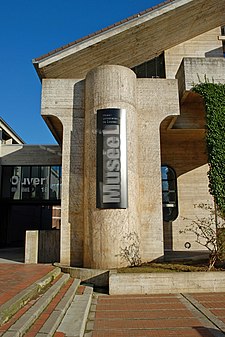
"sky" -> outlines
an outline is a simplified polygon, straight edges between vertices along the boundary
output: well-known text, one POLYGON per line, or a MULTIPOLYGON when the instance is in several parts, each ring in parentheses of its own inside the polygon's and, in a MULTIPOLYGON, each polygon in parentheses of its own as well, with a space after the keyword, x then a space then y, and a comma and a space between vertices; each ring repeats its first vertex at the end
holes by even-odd
POLYGON ((41 92, 41 84, 31 60, 55 49, 87 35, 155 5, 163 1, 160 0, 112 0, 114 1, 100 0, 40 0, 36 2, 29 0, 1 0, 0 7, 0 46, 1 50, 0 57, 0 115, 23 140, 28 144, 55 144, 56 142, 41 116, 40 112, 41 92))

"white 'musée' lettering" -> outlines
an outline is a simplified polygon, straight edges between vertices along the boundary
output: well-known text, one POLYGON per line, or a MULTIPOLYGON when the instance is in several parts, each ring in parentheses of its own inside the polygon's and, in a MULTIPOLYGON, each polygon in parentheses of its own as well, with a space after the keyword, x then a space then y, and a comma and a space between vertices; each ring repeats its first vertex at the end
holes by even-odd
POLYGON ((106 184, 108 185, 112 185, 110 184, 115 185, 113 184, 119 185, 120 183, 120 173, 118 172, 107 172, 106 175, 106 184))
POLYGON ((107 128, 103 130, 103 134, 104 140, 103 142, 104 146, 103 153, 106 157, 106 159, 103 176, 103 203, 120 203, 121 191, 120 193, 121 188, 120 183, 121 183, 120 176, 120 144, 119 129, 119 125, 113 125, 113 128, 107 128))
POLYGON ((103 203, 119 203, 120 201, 120 185, 103 185, 103 203))

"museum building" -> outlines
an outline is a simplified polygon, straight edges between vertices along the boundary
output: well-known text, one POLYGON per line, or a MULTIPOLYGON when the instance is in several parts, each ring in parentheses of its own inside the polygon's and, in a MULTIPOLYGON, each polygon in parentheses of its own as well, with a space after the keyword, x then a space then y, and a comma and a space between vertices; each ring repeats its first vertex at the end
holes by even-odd
POLYGON ((0 248, 9 247, 17 247, 24 246, 26 231, 33 230, 46 230, 59 229, 61 218, 61 206, 60 202, 61 196, 61 150, 59 146, 53 145, 27 145, 4 120, 0 117, 0 161, 1 181, 0 185, 1 189, 0 200, 0 248))
POLYGON ((1 144, 1 208, 6 214, 1 216, 1 240, 8 244, 13 243, 13 237, 30 230, 51 230, 55 227, 53 210, 57 205, 61 207, 60 232, 60 260, 62 264, 92 268, 115 268, 130 264, 129 259, 137 258, 143 262, 159 259, 172 252, 193 252, 203 249, 196 242, 193 233, 180 233, 188 225, 188 220, 203 213, 194 204, 212 202, 208 189, 208 169, 205 136, 205 108, 203 98, 192 91, 192 86, 206 79, 215 83, 225 83, 225 30, 225 0, 170 0, 33 60, 33 64, 42 83, 41 114, 59 145, 55 146, 37 146, 27 145, 15 134, 13 144, 1 144), (21 228, 17 226, 17 214, 25 209, 36 215, 39 220, 22 221, 21 228))

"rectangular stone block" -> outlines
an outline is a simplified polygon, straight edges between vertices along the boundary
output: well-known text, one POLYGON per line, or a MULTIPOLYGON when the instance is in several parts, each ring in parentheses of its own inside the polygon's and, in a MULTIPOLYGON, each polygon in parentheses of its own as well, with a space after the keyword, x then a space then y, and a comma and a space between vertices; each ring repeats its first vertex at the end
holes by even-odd
POLYGON ((25 263, 38 263, 38 231, 36 230, 32 230, 34 231, 26 231, 25 251, 25 263))
POLYGON ((118 273, 114 272, 110 274, 109 283, 109 295, 142 294, 185 293, 221 292, 225 292, 225 276, 224 272, 194 272, 152 273, 118 273))

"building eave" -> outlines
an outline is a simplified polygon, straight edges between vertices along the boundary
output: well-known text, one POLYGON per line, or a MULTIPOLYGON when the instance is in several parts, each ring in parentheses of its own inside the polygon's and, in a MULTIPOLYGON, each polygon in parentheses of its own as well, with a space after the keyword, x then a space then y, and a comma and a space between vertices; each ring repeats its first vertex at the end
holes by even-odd
POLYGON ((59 59, 62 58, 69 53, 70 54, 85 48, 87 44, 93 45, 97 43, 102 40, 106 39, 111 36, 119 33, 130 28, 131 27, 141 23, 139 21, 145 21, 149 19, 149 14, 154 17, 159 9, 166 9, 171 2, 184 1, 182 0, 167 0, 167 1, 132 16, 105 28, 102 29, 89 35, 74 41, 66 45, 56 49, 46 54, 32 60, 33 64, 41 64, 39 65, 51 63, 53 57, 53 63, 55 59, 59 59))
POLYGON ((141 63, 157 55, 164 50, 172 47, 194 37, 219 26, 225 24, 225 0, 183 0, 175 0, 164 3, 156 8, 141 15, 115 26, 109 27, 97 33, 56 50, 42 57, 32 60, 40 78, 83 78, 90 69, 102 64, 119 64, 130 67, 141 63))
POLYGON ((18 144, 25 144, 24 140, 10 127, 2 117, 0 117, 0 128, 4 129, 5 132, 18 144))

